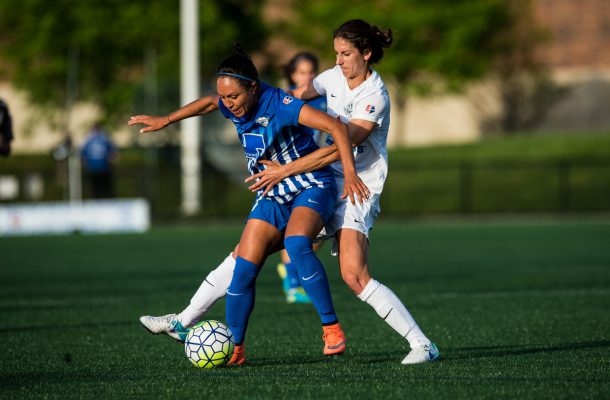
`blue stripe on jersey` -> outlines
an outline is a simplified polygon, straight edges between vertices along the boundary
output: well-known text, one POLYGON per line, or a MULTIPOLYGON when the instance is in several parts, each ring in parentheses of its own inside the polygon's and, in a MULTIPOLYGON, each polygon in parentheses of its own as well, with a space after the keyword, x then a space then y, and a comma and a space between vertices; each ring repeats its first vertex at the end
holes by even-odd
MULTIPOLYGON (((222 114, 234 123, 248 162, 248 168, 251 174, 255 174, 265 169, 264 165, 257 162, 262 159, 276 161, 283 165, 293 161, 318 149, 310 132, 304 127, 298 124, 298 118, 303 102, 288 95, 283 91, 261 82, 261 93, 255 110, 247 115, 239 118, 234 116, 219 100, 219 108, 222 114)), ((271 190, 267 195, 282 204, 290 200, 301 191, 312 186, 334 189, 336 185, 330 168, 325 168, 320 170, 287 178, 271 190)))
MULTIPOLYGON (((268 193, 269 197, 283 198, 288 201, 297 193, 308 187, 329 187, 329 181, 324 170, 289 177, 284 180, 268 193)), ((300 157, 301 155, 295 142, 296 137, 292 128, 288 128, 277 137, 277 142, 270 147, 265 155, 270 159, 281 164, 286 164, 300 157)), ((262 170, 264 166, 259 164, 262 170)))

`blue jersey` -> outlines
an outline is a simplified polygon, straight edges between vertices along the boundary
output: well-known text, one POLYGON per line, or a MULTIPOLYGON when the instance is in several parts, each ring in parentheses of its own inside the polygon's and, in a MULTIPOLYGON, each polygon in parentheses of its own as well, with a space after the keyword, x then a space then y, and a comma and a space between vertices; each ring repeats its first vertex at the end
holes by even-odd
MULTIPOLYGON (((307 101, 306 100, 306 104, 321 111, 326 112, 327 107, 326 98, 325 96, 320 96, 307 101)), ((308 133, 309 131, 313 136, 315 144, 321 144, 320 137, 320 131, 308 127, 304 127, 308 133)), ((288 89, 294 90, 297 86, 293 86, 288 89)))
POLYGON ((87 138, 85 144, 81 150, 81 154, 87 170, 94 172, 108 172, 111 168, 110 162, 116 151, 114 145, 105 133, 100 130, 94 130, 87 138))
MULTIPOLYGON (((240 140, 243 146, 250 174, 256 174, 266 168, 257 161, 264 160, 276 161, 281 164, 286 164, 314 151, 319 148, 312 138, 312 133, 298 123, 299 112, 305 103, 300 100, 292 97, 282 90, 260 82, 260 96, 255 110, 242 117, 235 117, 219 99, 219 108, 224 117, 231 120, 235 125, 240 140)), ((273 198, 281 204, 291 201, 294 196, 309 187, 318 187, 336 190, 335 180, 329 167, 319 170, 286 178, 270 191, 266 196, 273 198)))

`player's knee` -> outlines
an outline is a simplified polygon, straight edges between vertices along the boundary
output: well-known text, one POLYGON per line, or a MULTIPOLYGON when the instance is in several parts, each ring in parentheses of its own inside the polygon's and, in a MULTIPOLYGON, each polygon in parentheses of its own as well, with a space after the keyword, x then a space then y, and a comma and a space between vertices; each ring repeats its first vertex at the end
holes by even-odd
POLYGON ((350 273, 345 273, 347 274, 342 274, 342 278, 343 280, 352 291, 356 294, 357 294, 361 291, 358 278, 357 275, 350 273))
POLYGON ((366 285, 370 277, 366 271, 355 272, 352 270, 342 270, 341 275, 343 280, 352 291, 356 295, 360 294, 366 285))
POLYGON ((312 251, 312 240, 305 236, 289 236, 284 239, 284 245, 287 252, 291 260, 294 261, 304 256, 312 251))

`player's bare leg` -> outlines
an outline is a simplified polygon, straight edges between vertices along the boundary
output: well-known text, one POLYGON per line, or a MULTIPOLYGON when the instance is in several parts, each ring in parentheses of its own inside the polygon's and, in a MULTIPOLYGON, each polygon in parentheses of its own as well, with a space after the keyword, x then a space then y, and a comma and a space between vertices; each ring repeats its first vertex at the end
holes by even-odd
POLYGON ((403 359, 403 364, 411 364, 432 361, 439 357, 438 350, 423 333, 407 309, 397 296, 388 288, 370 276, 368 266, 368 238, 362 233, 353 229, 346 228, 338 231, 337 236, 339 244, 339 259, 340 271, 343 279, 353 292, 363 301, 371 305, 380 317, 397 332, 408 341, 412 351, 403 359))

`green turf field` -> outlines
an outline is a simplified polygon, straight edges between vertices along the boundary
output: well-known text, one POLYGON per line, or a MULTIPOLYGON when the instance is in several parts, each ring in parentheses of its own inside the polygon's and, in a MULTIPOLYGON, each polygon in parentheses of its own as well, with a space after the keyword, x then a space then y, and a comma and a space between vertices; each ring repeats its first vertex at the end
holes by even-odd
MULTIPOLYGON (((250 364, 246 367, 199 371, 186 359, 181 346, 166 337, 149 335, 139 326, 138 317, 146 313, 159 314, 181 310, 210 268, 223 258, 240 233, 240 224, 194 228, 157 228, 145 235, 71 236, 67 237, 0 238, 0 398, 177 398, 181 399, 284 398, 443 398, 460 399, 483 398, 608 398, 610 394, 610 217, 584 220, 458 221, 402 223, 380 223, 374 233, 370 257, 373 274, 401 296, 426 333, 439 345, 443 358, 438 363, 406 367, 399 363, 407 351, 406 343, 377 317, 373 310, 353 296, 339 278, 335 262, 324 247, 322 257, 330 277, 336 307, 349 339, 345 356, 324 360, 317 316, 311 306, 285 305, 272 258, 258 278, 257 305, 251 319, 247 342, 250 364)), ((224 320, 224 300, 209 313, 209 318, 224 320)))

